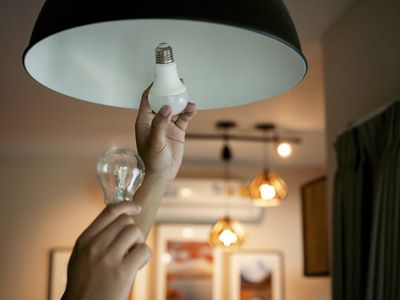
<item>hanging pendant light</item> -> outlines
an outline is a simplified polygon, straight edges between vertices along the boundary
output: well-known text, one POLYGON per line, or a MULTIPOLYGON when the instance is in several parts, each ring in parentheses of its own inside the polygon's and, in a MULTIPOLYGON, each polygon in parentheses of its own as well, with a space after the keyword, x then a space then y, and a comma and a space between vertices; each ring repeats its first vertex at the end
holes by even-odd
POLYGON ((100 0, 47 0, 42 7, 23 57, 23 63, 26 70, 36 81, 51 89, 68 96, 96 103, 127 108, 138 108, 143 89, 154 80, 154 50, 161 42, 167 42, 174 50, 180 76, 184 78, 191 101, 196 102, 199 109, 208 109, 234 106, 264 100, 284 92, 298 84, 306 76, 307 62, 302 53, 296 29, 282 0, 249 1, 213 0, 198 1, 195 6, 191 1, 170 0, 166 2, 161 0, 145 1, 119 0, 110 1, 100 0))
POLYGON ((270 170, 264 170, 252 180, 249 186, 250 195, 253 201, 254 205, 266 207, 271 206, 279 206, 282 200, 286 198, 288 191, 287 186, 284 180, 278 175, 274 172, 270 170))
MULTIPOLYGON (((214 224, 210 233, 209 244, 213 247, 217 247, 225 250, 229 250, 237 248, 242 245, 245 239, 245 230, 243 225, 234 219, 229 215, 229 206, 228 199, 225 199, 225 216, 221 218, 214 224)), ((232 153, 228 143, 229 138, 227 134, 226 130, 235 126, 235 123, 231 122, 219 122, 217 126, 220 128, 224 129, 224 144, 221 156, 224 163, 224 171, 225 187, 224 192, 227 197, 227 189, 229 178, 230 180, 229 163, 232 158, 232 153)))
POLYGON ((245 231, 243 225, 236 221, 230 217, 227 216, 220 219, 213 225, 212 230, 210 236, 210 242, 211 246, 226 249, 233 249, 238 247, 244 242, 245 236, 245 231))
MULTIPOLYGON (((286 184, 284 180, 276 173, 269 169, 267 165, 266 150, 266 142, 263 145, 263 161, 264 167, 263 171, 254 178, 249 185, 249 192, 252 199, 254 205, 259 206, 266 207, 279 206, 286 197, 288 193, 288 189, 286 184)), ((272 124, 266 123, 264 124, 258 124, 255 128, 261 131, 266 135, 270 131, 274 130, 275 126, 272 124)))

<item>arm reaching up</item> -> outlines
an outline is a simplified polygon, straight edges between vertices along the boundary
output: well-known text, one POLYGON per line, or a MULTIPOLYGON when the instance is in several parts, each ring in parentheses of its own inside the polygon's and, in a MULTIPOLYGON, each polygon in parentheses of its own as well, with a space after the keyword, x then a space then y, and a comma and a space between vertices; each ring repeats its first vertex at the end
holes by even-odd
POLYGON ((136 217, 136 221, 146 238, 153 223, 161 200, 168 185, 176 176, 181 165, 184 151, 185 133, 190 121, 195 116, 197 112, 195 104, 189 103, 184 111, 180 115, 174 116, 171 115, 171 108, 168 106, 163 106, 157 114, 153 113, 148 101, 148 93, 151 86, 143 93, 135 127, 136 135, 136 139, 138 151, 144 162, 146 169, 146 176, 141 186, 133 197, 133 202, 140 205, 143 209, 141 214, 136 217))

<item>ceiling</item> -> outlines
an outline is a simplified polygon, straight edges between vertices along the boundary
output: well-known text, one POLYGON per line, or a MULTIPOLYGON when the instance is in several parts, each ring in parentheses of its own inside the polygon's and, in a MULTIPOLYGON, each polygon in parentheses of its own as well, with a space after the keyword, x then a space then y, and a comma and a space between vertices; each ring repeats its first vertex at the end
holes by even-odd
MULTIPOLYGON (((28 40, 37 15, 44 1, 40 0, 2 0, 0 4, 1 61, 0 147, 0 155, 6 156, 27 155, 97 155, 111 145, 120 144, 133 145, 133 138, 135 111, 108 107, 74 100, 46 89, 31 79, 22 68, 21 57, 28 40)), ((216 120, 235 120, 239 126, 237 132, 241 134, 257 134, 253 128, 256 123, 265 122, 274 122, 282 134, 301 138, 303 142, 295 148, 294 156, 284 161, 273 155, 275 165, 285 167, 321 167, 325 166, 324 103, 324 89, 322 60, 321 37, 350 6, 354 0, 286 0, 287 7, 291 13, 298 30, 305 55, 309 63, 309 72, 305 80, 291 91, 271 99, 240 107, 200 112, 189 128, 191 133, 214 133, 216 120)), ((213 141, 188 141, 186 146, 185 163, 213 163, 218 160, 221 143, 213 141)), ((261 158, 261 145, 256 143, 233 142, 235 164, 258 164, 261 158)))

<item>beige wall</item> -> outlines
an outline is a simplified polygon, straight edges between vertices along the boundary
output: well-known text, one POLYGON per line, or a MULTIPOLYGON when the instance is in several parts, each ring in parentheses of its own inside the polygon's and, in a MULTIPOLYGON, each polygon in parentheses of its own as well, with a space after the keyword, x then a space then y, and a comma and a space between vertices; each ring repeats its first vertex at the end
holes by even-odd
MULTIPOLYGON (((95 174, 96 158, 58 157, 43 157, 25 158, 0 158, 0 195, 1 199, 0 220, 1 249, 0 256, 0 299, 23 300, 27 299, 34 300, 47 299, 48 259, 49 249, 53 247, 71 247, 74 243, 75 239, 103 207, 102 193, 97 184, 95 174)), ((330 299, 330 285, 329 278, 303 278, 303 261, 299 185, 320 175, 322 170, 288 170, 281 173, 287 179, 290 190, 290 195, 281 207, 269 210, 262 224, 247 226, 250 236, 244 248, 259 249, 278 249, 284 253, 286 299, 295 299, 321 300, 330 299)), ((196 170, 186 165, 182 170, 183 175, 194 175, 196 170)), ((210 175, 217 175, 219 170, 209 169, 210 175)), ((254 169, 249 169, 246 174, 251 175, 254 169)), ((205 176, 205 172, 200 170, 199 174, 205 176)))
POLYGON ((25 300, 23 299, 40 300, 47 299, 48 255, 51 247, 68 247, 73 245, 76 238, 79 234, 89 223, 103 206, 101 194, 96 185, 94 173, 94 161, 76 160, 72 158, 61 159, 57 157, 47 158, 26 158, 0 159, 0 202, 0 235, 1 239, 0 266, 0 299, 25 300))
POLYGON ((243 249, 275 249, 281 251, 284 257, 285 293, 286 300, 326 300, 331 299, 330 294, 330 277, 303 277, 303 255, 302 232, 300 186, 308 181, 316 178, 322 174, 319 170, 283 170, 278 173, 287 181, 290 191, 288 196, 281 206, 267 210, 263 222, 259 225, 247 225, 246 227, 249 233, 248 239, 243 249))
POLYGON ((390 101, 400 97, 400 0, 360 0, 338 21, 336 25, 327 32, 323 40, 323 51, 325 70, 326 116, 327 147, 328 151, 328 173, 331 183, 336 167, 335 160, 334 143, 338 135, 345 129, 349 122, 357 120, 390 101))

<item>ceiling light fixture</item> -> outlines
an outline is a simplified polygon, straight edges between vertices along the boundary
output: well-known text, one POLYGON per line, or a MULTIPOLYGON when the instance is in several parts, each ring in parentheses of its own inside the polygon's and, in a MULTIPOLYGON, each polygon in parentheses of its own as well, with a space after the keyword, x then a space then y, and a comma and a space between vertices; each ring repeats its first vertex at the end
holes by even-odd
POLYGON ((292 152, 292 147, 290 143, 286 142, 281 142, 277 147, 277 152, 282 158, 286 158, 290 156, 291 156, 292 152))
MULTIPOLYGON (((166 2, 160 0, 146 1, 116 0, 112 1, 98 0, 47 0, 43 6, 35 24, 29 44, 24 52, 23 63, 26 70, 36 81, 51 89, 68 96, 96 103, 127 108, 138 108, 143 88, 154 80, 154 64, 153 49, 161 42, 168 42, 173 48, 179 60, 180 75, 184 78, 192 101, 197 103, 199 110, 234 106, 267 99, 286 91, 300 82, 306 74, 307 66, 293 22, 282 0, 249 1, 205 0, 197 3, 194 8, 192 2, 173 0, 166 2)), ((182 88, 174 96, 185 93, 182 88)))
POLYGON ((225 184, 224 193, 226 198, 225 201, 225 216, 219 219, 213 226, 210 235, 209 242, 211 246, 221 248, 225 250, 229 250, 237 248, 245 241, 245 230, 242 224, 232 218, 229 211, 228 187, 228 183, 230 179, 230 173, 229 164, 232 158, 232 153, 228 144, 229 142, 229 137, 227 133, 228 129, 235 127, 235 123, 231 122, 220 122, 217 125, 219 129, 223 129, 224 139, 224 144, 221 155, 224 165, 224 174, 225 184))
MULTIPOLYGON (((285 182, 279 175, 274 172, 269 169, 271 168, 267 165, 269 162, 266 156, 266 142, 263 145, 263 161, 264 167, 262 172, 253 179, 249 185, 249 191, 250 195, 253 200, 254 205, 259 206, 268 207, 275 206, 279 206, 282 200, 287 196, 288 190, 287 186, 285 182)), ((267 133, 275 129, 275 125, 268 123, 259 124, 255 127, 264 133, 265 137, 267 133)))

